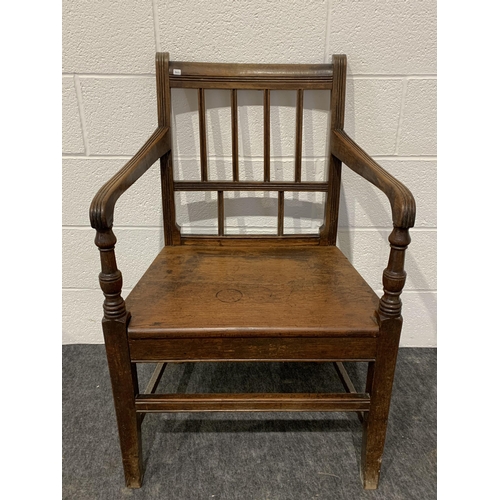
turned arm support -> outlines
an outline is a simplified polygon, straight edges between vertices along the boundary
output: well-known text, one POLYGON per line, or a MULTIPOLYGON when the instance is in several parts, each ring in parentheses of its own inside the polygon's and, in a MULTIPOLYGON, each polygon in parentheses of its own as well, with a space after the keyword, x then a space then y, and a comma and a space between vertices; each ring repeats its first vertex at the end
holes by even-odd
POLYGON ((379 303, 378 315, 380 320, 401 317, 401 303, 400 296, 406 280, 406 273, 404 269, 405 251, 411 240, 409 234, 409 228, 414 226, 416 209, 414 197, 406 187, 382 168, 342 130, 334 130, 332 140, 332 154, 355 172, 383 191, 387 196, 391 204, 393 224, 394 228, 389 238, 391 248, 388 265, 383 274, 383 283, 384 293, 379 303))
POLYGON ((129 162, 107 182, 103 185, 94 198, 90 208, 90 219, 92 227, 97 231, 95 242, 100 251, 102 271, 99 275, 100 284, 105 297, 104 304, 104 320, 126 321, 128 316, 126 310, 124 301, 121 296, 122 276, 117 267, 114 249, 116 238, 112 230, 114 207, 119 197, 161 157, 170 152, 170 137, 168 127, 159 127, 145 144, 129 162))

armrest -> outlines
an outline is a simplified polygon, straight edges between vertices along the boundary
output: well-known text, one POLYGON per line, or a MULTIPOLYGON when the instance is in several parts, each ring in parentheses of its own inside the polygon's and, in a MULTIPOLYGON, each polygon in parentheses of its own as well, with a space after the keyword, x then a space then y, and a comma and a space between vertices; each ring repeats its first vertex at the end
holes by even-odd
POLYGON ((152 135, 144 145, 125 166, 100 188, 93 200, 90 207, 90 219, 91 225, 94 229, 102 231, 112 228, 115 203, 122 194, 139 178, 162 156, 170 151, 170 137, 168 127, 159 127, 152 135))
POLYGON ((399 228, 409 228, 414 226, 416 209, 414 197, 408 189, 400 182, 387 172, 364 151, 342 130, 333 130, 332 154, 340 160, 347 166, 384 192, 390 201, 392 211, 393 225, 399 228))
MULTIPOLYGON (((101 260, 101 272, 98 278, 105 297, 103 306, 104 312, 103 326, 110 336, 116 331, 108 323, 127 323, 129 315, 126 309, 124 300, 121 296, 122 276, 117 266, 114 250, 116 238, 112 230, 113 219, 115 203, 121 195, 161 157, 170 151, 170 136, 168 127, 159 127, 144 145, 125 166, 100 188, 93 200, 90 207, 90 219, 92 227, 97 231, 95 242, 99 249, 101 260)), ((123 333, 121 326, 116 332, 123 333)))
POLYGON ((408 229, 414 226, 416 209, 414 197, 406 187, 387 172, 379 165, 364 151, 342 130, 334 130, 332 140, 332 154, 354 171, 380 189, 386 194, 390 201, 394 228, 389 238, 391 248, 387 267, 383 273, 383 287, 384 293, 379 302, 379 307, 377 312, 379 323, 387 325, 384 330, 395 336, 398 344, 401 327, 401 314, 402 304, 400 298, 406 279, 406 273, 404 269, 405 252, 411 240, 408 229), (394 326, 397 322, 398 326, 394 326))

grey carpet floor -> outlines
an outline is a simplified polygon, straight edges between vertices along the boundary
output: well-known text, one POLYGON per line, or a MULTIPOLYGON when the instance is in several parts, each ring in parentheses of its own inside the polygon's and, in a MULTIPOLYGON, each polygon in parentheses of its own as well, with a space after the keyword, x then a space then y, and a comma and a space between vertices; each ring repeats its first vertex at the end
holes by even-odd
MULTIPOLYGON (((113 405, 104 349, 102 345, 63 345, 63 499, 108 500, 127 498, 145 499, 206 500, 385 499, 436 499, 436 349, 400 348, 379 490, 363 491, 359 475, 361 440, 361 426, 354 413, 225 413, 161 414, 147 415, 143 423, 143 452, 146 468, 143 486, 139 491, 125 488, 113 405)), ((210 363, 168 365, 157 392, 340 392, 342 388, 332 364, 261 363, 257 364, 210 363)), ((366 363, 345 363, 354 384, 363 389, 366 363)), ((140 384, 144 389, 153 365, 140 365, 140 384)))

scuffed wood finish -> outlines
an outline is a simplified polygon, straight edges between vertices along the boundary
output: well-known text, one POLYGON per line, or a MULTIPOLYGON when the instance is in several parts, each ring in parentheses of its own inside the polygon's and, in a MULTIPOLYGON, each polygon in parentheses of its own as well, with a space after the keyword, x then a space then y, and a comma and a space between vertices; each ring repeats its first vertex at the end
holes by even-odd
POLYGON ((100 284, 105 297, 103 327, 127 487, 140 487, 143 476, 140 423, 147 412, 194 411, 356 411, 363 423, 361 469, 364 489, 374 489, 378 485, 402 322, 400 297, 405 281, 404 259, 415 217, 415 201, 407 188, 384 170, 344 132, 346 80, 346 56, 334 54, 332 64, 310 65, 224 64, 170 61, 168 53, 156 54, 158 128, 138 153, 98 191, 91 205, 90 216, 101 258, 100 284), (229 362, 333 361, 347 394, 154 394, 167 362, 229 362), (394 230, 389 237, 390 253, 387 267, 383 272, 383 297, 379 298, 336 246, 342 163, 383 191, 391 203, 394 230), (117 267, 114 249, 116 241, 112 228, 116 199, 160 158, 165 246, 125 300, 121 297, 122 277, 117 267), (172 88, 197 88, 198 98, 200 146, 200 180, 174 181, 173 174, 170 117, 172 88), (302 182, 303 92, 311 89, 331 90, 331 119, 327 182, 302 182), (224 193, 228 191, 275 191, 278 197, 277 235, 225 235, 224 193), (270 93, 275 89, 297 91, 294 182, 271 181, 270 134, 270 93), (264 181, 240 181, 238 150, 238 89, 263 90, 264 181), (207 138, 204 89, 228 89, 231 96, 232 181, 208 180, 207 138), (175 191, 217 191, 218 235, 181 235, 175 219, 175 191), (317 235, 284 234, 285 192, 326 192, 324 224, 317 235), (358 393, 341 362, 369 362, 365 393, 358 393), (140 362, 159 363, 143 395, 139 390, 136 366, 140 362))
POLYGON ((132 315, 128 330, 130 338, 151 337, 263 336, 316 335, 376 335, 379 327, 374 315, 379 299, 341 252, 335 247, 285 247, 279 248, 174 246, 164 248, 127 298, 127 306, 132 315))
POLYGON ((316 335, 302 336, 295 332, 287 333, 280 335, 274 332, 272 337, 263 337, 251 336, 251 332, 247 332, 245 337, 229 336, 218 336, 212 331, 212 337, 189 336, 189 332, 183 332, 186 338, 167 338, 160 332, 153 332, 147 335, 139 334, 136 339, 132 334, 129 342, 131 358, 134 362, 172 362, 229 361, 233 362, 242 361, 271 361, 275 362, 296 361, 305 361, 309 362, 322 361, 371 361, 375 359, 377 344, 377 337, 368 335, 352 336, 331 336, 325 337, 323 332, 317 332, 316 335), (159 338, 151 338, 156 334, 159 338))
POLYGON ((255 394, 187 394, 139 395, 136 401, 136 407, 138 412, 201 412, 208 411, 212 412, 237 411, 253 412, 259 411, 364 411, 369 409, 370 401, 368 394, 330 394, 326 393, 318 394, 303 394, 299 393, 287 394, 255 394))

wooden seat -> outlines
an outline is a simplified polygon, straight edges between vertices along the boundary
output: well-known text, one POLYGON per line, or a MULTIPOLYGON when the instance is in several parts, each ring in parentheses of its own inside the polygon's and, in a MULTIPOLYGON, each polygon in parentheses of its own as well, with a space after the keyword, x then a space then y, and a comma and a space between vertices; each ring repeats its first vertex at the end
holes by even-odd
POLYGON ((411 193, 364 152, 344 131, 346 56, 333 55, 333 64, 285 65, 218 64, 169 61, 168 53, 158 53, 156 60, 158 115, 159 127, 135 156, 97 192, 90 209, 90 218, 100 253, 102 271, 98 277, 105 297, 103 329, 118 426, 126 485, 131 488, 141 487, 143 476, 141 425, 146 413, 206 411, 356 411, 363 424, 361 471, 364 489, 377 489, 385 439, 393 381, 402 324, 400 295, 405 282, 404 255, 410 241, 409 232, 415 221, 415 203, 411 193), (167 362, 306 361, 333 362, 346 393, 325 394, 160 394, 156 392, 167 362), (393 230, 389 238, 390 248, 387 268, 382 272, 384 292, 380 300, 336 246, 342 163, 387 194, 391 205, 393 230), (112 230, 115 202, 159 159, 160 165, 165 246, 125 300, 122 296, 122 277, 115 259, 116 238, 112 230), (200 154, 200 180, 181 180, 174 178, 171 123, 171 88, 197 89, 199 114, 200 154), (304 181, 302 170, 302 151, 304 92, 317 89, 330 90, 330 143, 327 181, 304 181), (297 91, 294 181, 271 181, 270 126, 271 92, 283 89, 297 91), (238 90, 254 89, 262 92, 264 142, 263 181, 241 181, 239 173, 238 130, 238 90), (229 191, 262 191, 278 193, 276 235, 227 235, 225 224, 225 193, 229 191), (208 170, 205 89, 223 89, 230 94, 232 166, 232 179, 209 179, 208 170), (178 192, 217 192, 217 235, 183 235, 176 222, 174 194, 178 192), (284 234, 285 192, 320 192, 325 194, 324 222, 317 234, 284 234), (366 386, 357 391, 344 368, 343 361, 368 362, 366 386), (137 363, 158 363, 149 384, 142 392, 137 378, 137 363))
POLYGON ((376 336, 379 330, 375 314, 379 299, 337 247, 280 247, 274 248, 173 246, 164 248, 127 298, 126 305, 132 316, 128 327, 129 339, 196 337, 236 337, 295 336, 376 336))

